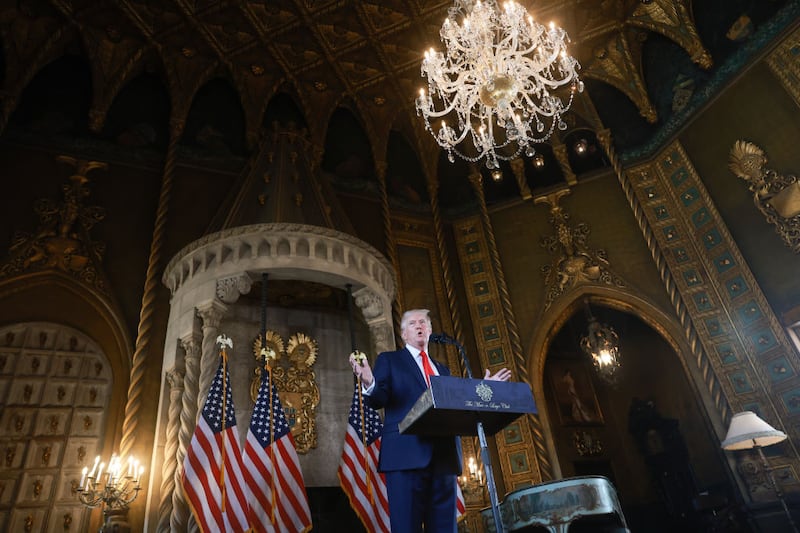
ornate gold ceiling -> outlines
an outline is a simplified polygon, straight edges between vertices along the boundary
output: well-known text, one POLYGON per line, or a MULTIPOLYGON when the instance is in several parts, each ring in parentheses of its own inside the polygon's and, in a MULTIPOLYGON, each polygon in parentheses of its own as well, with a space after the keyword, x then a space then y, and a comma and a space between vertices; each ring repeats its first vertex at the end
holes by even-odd
MULTIPOLYGON (((23 90, 38 70, 79 42, 92 65, 93 97, 89 124, 99 130, 112 103, 121 88, 144 70, 161 69, 167 81, 172 101, 172 125, 180 130, 197 89, 214 77, 226 77, 236 86, 245 112, 248 143, 256 142, 263 112, 271 96, 281 89, 297 97, 309 116, 325 120, 343 100, 352 102, 379 147, 389 128, 421 130, 414 116, 413 99, 421 84, 420 63, 424 49, 438 45, 438 32, 451 2, 404 0, 357 1, 291 0, 248 1, 180 0, 61 0, 4 2, 0 14, 6 68, 3 116, 6 121, 23 90)), ((609 83, 627 96, 648 121, 656 121, 656 111, 647 92, 642 71, 642 45, 649 31, 661 34, 682 46, 695 62, 707 68, 712 62, 696 30, 686 1, 657 0, 547 0, 525 5, 539 21, 554 21, 567 29, 573 41, 573 52, 583 65, 583 77, 609 83)))

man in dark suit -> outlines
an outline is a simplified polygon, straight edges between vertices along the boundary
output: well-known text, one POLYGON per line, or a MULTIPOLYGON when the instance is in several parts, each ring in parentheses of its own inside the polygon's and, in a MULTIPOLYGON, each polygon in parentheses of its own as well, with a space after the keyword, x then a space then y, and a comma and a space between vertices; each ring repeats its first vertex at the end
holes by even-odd
MULTIPOLYGON (((458 437, 431 437, 398 433, 398 425, 428 386, 430 375, 450 375, 448 368, 428 357, 428 340, 432 332, 429 311, 424 309, 408 310, 401 319, 401 336, 406 344, 403 349, 379 354, 373 370, 366 361, 351 360, 354 372, 360 378, 369 406, 378 409, 383 408, 385 415, 378 469, 385 474, 392 532, 398 533, 415 533, 424 531, 428 533, 452 533, 456 531, 456 489, 457 477, 461 472, 461 447, 458 437)), ((510 371, 504 368, 492 376, 487 369, 484 379, 507 381, 510 377, 510 371)))

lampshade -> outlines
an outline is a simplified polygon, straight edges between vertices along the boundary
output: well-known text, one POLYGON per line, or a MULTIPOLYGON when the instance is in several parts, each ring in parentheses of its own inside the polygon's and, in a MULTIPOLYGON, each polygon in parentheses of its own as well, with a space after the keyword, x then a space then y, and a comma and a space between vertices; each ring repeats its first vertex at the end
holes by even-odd
POLYGON ((750 449, 757 446, 762 447, 769 446, 781 442, 787 438, 787 435, 783 432, 774 428, 751 411, 745 411, 733 415, 726 437, 721 444, 723 449, 728 450, 735 450, 750 449))

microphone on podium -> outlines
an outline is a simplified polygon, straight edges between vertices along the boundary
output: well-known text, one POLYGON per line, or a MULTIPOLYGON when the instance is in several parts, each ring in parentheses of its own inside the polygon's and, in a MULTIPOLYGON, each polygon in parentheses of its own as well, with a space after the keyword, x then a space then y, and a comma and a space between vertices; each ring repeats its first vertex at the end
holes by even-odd
POLYGON ((457 347, 462 360, 462 364, 466 372, 466 377, 472 380, 472 373, 466 357, 464 347, 453 337, 444 333, 432 333, 429 337, 429 343, 446 344, 453 345, 457 347))

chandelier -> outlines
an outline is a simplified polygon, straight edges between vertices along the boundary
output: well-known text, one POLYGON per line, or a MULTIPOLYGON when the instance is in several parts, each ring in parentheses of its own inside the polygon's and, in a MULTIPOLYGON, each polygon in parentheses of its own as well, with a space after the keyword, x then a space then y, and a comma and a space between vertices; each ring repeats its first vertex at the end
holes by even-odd
POLYGON ((588 302, 584 304, 589 322, 587 332, 580 340, 580 347, 591 359, 600 378, 610 384, 615 384, 618 379, 618 372, 621 365, 619 354, 619 338, 614 329, 604 324, 600 324, 591 313, 588 302))
POLYGON ((446 49, 444 53, 431 49, 426 52, 421 68, 422 76, 428 80, 428 90, 422 89, 416 101, 417 114, 424 118, 426 128, 447 152, 449 161, 454 163, 454 154, 472 163, 485 158, 487 169, 499 169, 499 160, 510 160, 522 153, 531 158, 535 153, 534 144, 543 142, 551 137, 556 128, 564 130, 568 127, 561 116, 571 107, 575 93, 583 91, 583 82, 578 78, 579 62, 565 51, 568 40, 566 32, 552 23, 547 27, 535 22, 521 5, 513 1, 504 2, 502 12, 495 1, 455 0, 440 30, 440 37, 446 49), (558 88, 570 85, 566 100, 557 94, 558 88), (437 131, 432 121, 442 118, 437 131), (467 138, 467 143, 457 148, 467 138))
POLYGON ((125 460, 113 453, 107 467, 105 462, 100 462, 100 456, 96 457, 93 468, 84 467, 79 485, 76 490, 80 502, 90 508, 103 507, 104 524, 99 531, 103 533, 130 531, 126 519, 129 506, 136 499, 141 488, 141 480, 144 469, 135 458, 131 457, 125 460))

